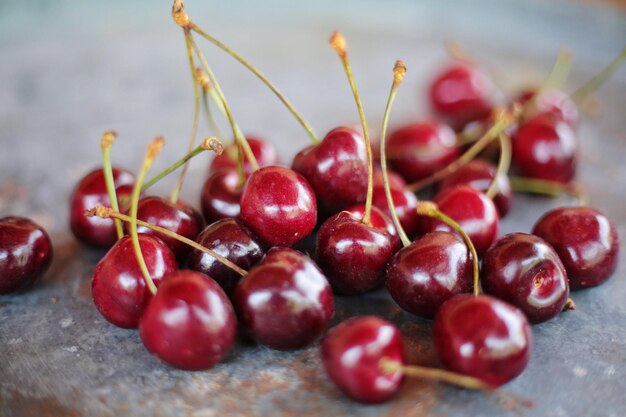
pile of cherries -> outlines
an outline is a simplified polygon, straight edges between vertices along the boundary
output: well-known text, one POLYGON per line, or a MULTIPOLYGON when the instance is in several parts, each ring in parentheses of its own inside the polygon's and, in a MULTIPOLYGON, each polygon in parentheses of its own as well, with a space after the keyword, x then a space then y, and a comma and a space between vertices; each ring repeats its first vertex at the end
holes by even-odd
MULTIPOLYGON (((523 372, 531 352, 531 323, 545 322, 571 306, 569 290, 595 287, 609 278, 618 264, 619 240, 614 224, 598 210, 584 205, 557 208, 539 217, 531 233, 514 233, 498 237, 499 221, 510 209, 514 190, 549 193, 572 192, 578 159, 576 131, 579 120, 578 106, 571 96, 551 86, 524 91, 503 108, 494 104, 495 85, 469 60, 457 60, 430 83, 429 96, 437 120, 420 121, 394 130, 386 142, 386 127, 393 99, 407 68, 396 62, 390 97, 383 121, 380 152, 374 152, 347 56, 345 39, 337 32, 330 39, 347 72, 361 118, 362 128, 336 127, 320 140, 272 83, 231 49, 216 41, 188 18, 181 1, 175 1, 173 18, 184 30, 196 95, 194 123, 197 127, 199 97, 212 99, 229 122, 235 140, 223 148, 213 138, 194 149, 195 127, 188 155, 151 181, 143 181, 162 144, 161 138, 152 142, 138 176, 110 164, 109 154, 115 135, 109 131, 102 137, 103 166, 82 177, 71 196, 70 227, 76 238, 90 246, 109 249, 93 272, 92 293, 95 306, 105 319, 121 328, 137 328, 146 348, 165 363, 184 370, 205 370, 226 357, 235 344, 237 328, 260 344, 279 350, 296 350, 311 345, 322 335, 321 358, 328 375, 347 396, 363 403, 381 403, 396 394, 406 374, 435 379, 474 389, 494 389, 523 372), (209 66, 192 37, 195 33, 224 49, 261 78, 303 124, 313 143, 295 156, 290 167, 278 165, 276 149, 264 139, 243 136, 209 66), (433 322, 434 346, 445 370, 406 366, 402 332, 393 324, 376 316, 352 317, 326 332, 335 309, 334 294, 355 296, 383 286, 403 310, 433 322), (144 195, 149 186, 207 148, 220 153, 211 162, 200 198, 201 213, 177 197, 184 173, 170 198, 144 195), (520 177, 508 177, 509 163, 520 177), (424 199, 430 191, 436 191, 430 202, 424 199)), ((0 295, 31 285, 44 273, 52 257, 52 244, 43 229, 25 218, 0 218, 0 295)), ((201 101, 210 116, 208 100, 201 101)))

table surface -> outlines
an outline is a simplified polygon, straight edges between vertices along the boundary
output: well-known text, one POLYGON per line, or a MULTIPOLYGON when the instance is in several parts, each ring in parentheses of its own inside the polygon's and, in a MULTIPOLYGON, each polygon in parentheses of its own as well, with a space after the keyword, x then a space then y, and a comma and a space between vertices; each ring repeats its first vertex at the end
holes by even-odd
MULTIPOLYGON (((322 372, 317 345, 287 353, 247 344, 239 344, 224 362, 205 372, 182 372, 166 366, 147 353, 134 330, 119 329, 106 322, 95 309, 90 294, 90 277, 102 253, 76 243, 67 226, 69 194, 81 175, 100 163, 98 139, 104 130, 115 129, 121 134, 113 150, 114 163, 137 171, 148 140, 161 133, 166 137, 166 149, 153 168, 155 172, 183 155, 191 126, 193 99, 182 34, 169 18, 169 5, 157 7, 156 2, 58 2, 41 0, 25 2, 0 2, 0 216, 11 214, 31 217, 49 229, 55 247, 54 263, 44 279, 28 292, 0 297, 0 416, 173 416, 258 415, 553 416, 623 416, 626 409, 626 267, 623 244, 620 264, 612 280, 600 287, 571 294, 579 308, 533 328, 534 342, 532 358, 524 373, 501 390, 503 395, 486 395, 419 380, 408 380, 397 397, 382 406, 362 406, 343 397, 322 372)), ((394 60, 402 57, 410 68, 391 117, 393 125, 428 116, 425 97, 425 83, 446 60, 444 40, 457 40, 491 73, 505 95, 545 78, 558 48, 566 45, 576 58, 568 88, 573 89, 605 64, 625 45, 626 21, 623 9, 564 2, 482 0, 446 2, 319 1, 312 5, 284 2, 204 2, 189 0, 186 8, 197 23, 237 49, 268 74, 319 131, 359 120, 337 56, 325 42, 334 28, 347 35, 353 67, 371 126, 380 125, 394 60)), ((579 178, 589 193, 591 204, 605 211, 615 222, 623 240, 626 229, 624 185, 626 178, 626 72, 624 68, 597 94, 599 115, 585 118, 578 131, 582 150, 579 178)), ((275 98, 253 77, 214 47, 198 40, 214 67, 241 127, 247 132, 257 133, 276 144, 286 164, 308 138, 275 98)), ((360 297, 338 297, 333 324, 357 314, 378 314, 400 325, 413 363, 439 366, 431 342, 431 323, 402 312, 382 289, 360 297)), ((536 219, 547 209, 573 202, 565 198, 552 199, 517 196, 512 211, 502 223, 501 232, 529 231, 536 219)), ((182 197, 197 205, 208 156, 194 160, 182 197)), ((165 194, 175 181, 169 178, 155 189, 165 194)))

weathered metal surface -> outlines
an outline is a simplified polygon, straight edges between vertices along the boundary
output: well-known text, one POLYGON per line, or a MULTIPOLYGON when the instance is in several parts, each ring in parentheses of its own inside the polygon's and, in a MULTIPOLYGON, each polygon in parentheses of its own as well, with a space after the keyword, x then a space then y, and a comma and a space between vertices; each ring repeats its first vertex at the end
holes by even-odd
MULTIPOLYGON (((397 398, 381 406, 361 406, 343 397, 321 371, 317 345, 289 354, 240 342, 225 362, 206 372, 181 372, 163 365, 145 351, 135 331, 116 328, 101 318, 90 299, 90 276, 102 253, 83 247, 73 239, 67 228, 68 196, 79 177, 100 162, 98 139, 104 130, 115 129, 121 134, 112 154, 116 164, 137 169, 149 138, 162 133, 169 142, 154 171, 183 155, 191 123, 192 95, 181 32, 169 19, 169 6, 146 1, 112 5, 108 2, 40 2, 0 2, 0 215, 15 214, 30 216, 48 228, 55 245, 55 262, 43 281, 26 293, 0 297, 0 417, 160 415, 164 416, 267 415, 546 416, 623 416, 626 409, 626 278, 623 244, 620 265, 612 280, 598 288, 572 294, 579 308, 533 328, 535 348, 528 369, 497 396, 463 391, 430 382, 408 381, 397 398)), ((186 1, 192 18, 257 63, 284 91, 321 132, 339 124, 356 122, 356 111, 341 67, 325 40, 332 29, 341 28, 348 38, 353 67, 372 126, 379 124, 395 58, 404 58, 410 68, 392 117, 394 124, 426 115, 423 85, 444 58, 442 40, 457 39, 492 72, 504 91, 543 79, 557 47, 569 46, 576 59, 571 87, 583 81, 621 49, 626 35, 626 18, 621 10, 565 3, 481 1, 469 2, 319 2, 314 6, 277 2, 211 3, 186 1)), ((589 191, 591 202, 615 220, 623 240, 626 229, 624 189, 626 150, 626 72, 623 68, 598 96, 602 104, 600 119, 585 118, 579 132, 583 150, 580 178, 589 191)), ((209 45, 200 43, 214 65, 238 120, 246 131, 258 133, 277 144, 285 162, 307 143, 306 135, 257 80, 209 45)), ((354 314, 379 314, 401 325, 413 363, 438 366, 430 338, 430 323, 401 312, 382 290, 360 297, 338 297, 334 324, 354 314)), ((501 232, 528 231, 541 213, 568 200, 519 197, 501 232)), ((196 205, 207 160, 194 162, 182 196, 196 205)), ((157 188, 165 193, 173 183, 171 179, 157 188)))

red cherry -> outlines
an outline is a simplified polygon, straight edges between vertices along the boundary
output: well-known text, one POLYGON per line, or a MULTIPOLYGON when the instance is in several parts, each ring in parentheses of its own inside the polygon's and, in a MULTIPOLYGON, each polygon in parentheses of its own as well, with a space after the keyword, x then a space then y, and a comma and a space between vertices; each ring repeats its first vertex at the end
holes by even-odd
POLYGON ((417 181, 430 175, 458 158, 461 150, 457 147, 456 135, 450 127, 437 122, 423 122, 409 125, 394 131, 387 141, 386 146, 387 162, 409 182, 417 181))
POLYGON ((31 220, 23 217, 10 216, 0 218, 0 294, 7 294, 32 285, 44 275, 50 265, 53 255, 53 249, 51 241, 47 233, 42 227, 31 220))
MULTIPOLYGON (((81 241, 90 245, 100 247, 110 247, 116 242, 117 238, 115 225, 113 219, 103 219, 96 217, 86 217, 83 213, 87 210, 100 205, 110 207, 110 202, 102 169, 97 169, 84 176, 74 190, 70 199, 70 225, 72 233, 81 241)), ((119 168, 113 168, 113 174, 118 200, 124 197, 130 197, 132 193, 132 187, 135 180, 133 175, 127 171, 119 168)))
POLYGON ((493 108, 492 97, 495 87, 487 76, 474 66, 464 62, 457 62, 439 73, 430 86, 429 96, 431 106, 437 115, 445 120, 456 129, 459 129, 469 122, 485 118, 493 108))
POLYGON ((575 177, 578 157, 578 146, 575 134, 569 125, 548 113, 544 113, 535 117, 520 126, 512 139, 512 157, 513 161, 522 174, 528 177, 565 183, 569 182, 575 177))
POLYGON ((339 127, 330 131, 318 145, 307 147, 294 157, 292 168, 303 175, 310 183, 315 191, 321 209, 326 212, 333 213, 352 205, 364 202, 366 197, 367 187, 367 162, 364 138, 353 129, 345 127, 339 127))
POLYGON ((201 207, 204 218, 209 224, 221 219, 238 217, 240 213, 240 202, 243 189, 240 185, 239 175, 235 170, 229 169, 225 169, 217 172, 211 175, 206 181, 202 189, 201 196, 201 207))
POLYGON ((271 166, 262 168, 252 174, 248 179, 241 198, 241 218, 263 241, 272 246, 292 246, 310 235, 315 227, 317 219, 317 211, 316 198, 312 188, 303 176, 288 168, 280 166, 271 166))
MULTIPOLYGON (((387 170, 389 182, 391 188, 396 188, 401 189, 407 186, 407 183, 402 176, 398 173, 388 168, 387 170)), ((384 186, 383 177, 383 173, 381 168, 377 166, 374 167, 373 181, 374 187, 379 186, 384 186)), ((373 147, 372 149, 377 149, 373 147)))
MULTIPOLYGON (((136 259, 131 237, 125 236, 114 244, 114 245, 96 266, 92 280, 92 297, 97 308, 106 319, 117 326, 125 328, 132 328, 136 327, 145 308, 152 296, 148 288, 136 259)), ((139 234, 139 242, 150 276, 157 287, 162 280, 177 270, 177 263, 174 255, 164 242, 151 235, 139 234)))
POLYGON ((329 377, 347 396, 357 401, 368 404, 382 403, 395 395, 400 389, 403 379, 402 371, 390 372, 384 372, 381 366, 381 360, 386 359, 404 364, 404 350, 400 332, 395 325, 375 316, 363 316, 352 318, 343 322, 330 330, 323 340, 321 347, 322 362, 329 377))
MULTIPOLYGON (((408 236, 413 236, 417 233, 419 224, 419 218, 416 211, 418 201, 416 195, 404 187, 401 188, 392 186, 390 190, 397 215, 402 227, 408 236)), ((391 214, 388 206, 384 186, 380 185, 375 185, 373 189, 373 205, 381 210, 388 218, 391 214)))
MULTIPOLYGON (((260 167, 275 165, 279 162, 276 150, 272 144, 257 137, 246 137, 251 150, 255 157, 260 167)), ((224 148, 224 152, 220 155, 216 155, 210 164, 209 173, 211 175, 223 170, 231 170, 236 172, 238 161, 238 147, 236 143, 232 143, 224 148)), ((249 175, 255 170, 245 155, 244 158, 244 174, 249 175)))
POLYGON ((461 237, 456 234, 445 232, 433 232, 425 235, 399 251, 392 257, 386 272, 386 285, 392 297, 400 307, 409 312, 423 318, 433 319, 442 304, 451 297, 457 294, 471 292, 473 287, 472 263, 470 254, 461 237))
POLYGON ((532 233, 546 240, 556 251, 563 263, 568 275, 570 287, 576 289, 594 287, 606 281, 614 272, 618 263, 619 249, 619 238, 615 224, 599 210, 589 207, 563 207, 554 209, 543 215, 534 226, 532 233))
POLYGON ((539 237, 522 233, 513 233, 504 236, 494 243, 485 254, 482 264, 482 283, 484 291, 514 305, 524 312, 531 323, 538 323, 551 319, 562 311, 568 298, 569 290, 567 274, 559 257, 549 244, 539 237))
POLYGON ((502 385, 519 375, 527 365, 530 355, 532 338, 529 324, 523 313, 514 306, 487 295, 457 295, 445 302, 439 311, 433 323, 434 344, 439 357, 444 366, 451 371, 475 377, 495 387, 502 385))
POLYGON ((236 318, 230 301, 216 282, 196 271, 181 270, 171 275, 161 286, 142 316, 139 325, 139 335, 146 348, 154 355, 164 362, 179 369, 190 370, 203 370, 209 368, 226 356, 234 344, 236 332, 236 318))
MULTIPOLYGON (((393 245, 396 249, 400 247, 400 239, 391 219, 381 210, 373 206, 370 215, 370 220, 372 227, 384 231, 391 237, 393 245)), ((354 217, 361 219, 364 217, 365 209, 365 204, 359 204, 346 209, 343 211, 350 213, 354 217)))
POLYGON ((531 89, 521 92, 514 101, 524 106, 524 119, 529 120, 540 114, 547 113, 551 113, 574 129, 576 128, 579 122, 579 114, 577 105, 573 102, 568 94, 560 90, 550 88, 538 91, 531 89))
POLYGON ((233 296, 233 304, 242 323, 252 337, 262 344, 275 349, 284 350, 300 349, 312 343, 328 325, 334 311, 334 302, 331 288, 327 280, 312 260, 301 253, 289 248, 272 248, 261 262, 251 269, 238 285, 233 296))

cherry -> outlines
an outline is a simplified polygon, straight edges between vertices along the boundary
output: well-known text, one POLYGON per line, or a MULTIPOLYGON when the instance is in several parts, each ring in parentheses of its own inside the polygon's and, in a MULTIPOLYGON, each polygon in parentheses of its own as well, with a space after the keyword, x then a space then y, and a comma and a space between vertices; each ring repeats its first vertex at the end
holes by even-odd
MULTIPOLYGON (((260 167, 268 166, 277 164, 278 158, 276 150, 272 144, 260 138, 251 136, 246 138, 252 152, 256 158, 257 162, 260 167)), ((238 145, 234 142, 225 147, 223 154, 215 156, 210 165, 208 174, 212 175, 220 171, 227 170, 236 171, 238 162, 238 145)), ((245 156, 243 168, 246 175, 250 175, 254 170, 253 166, 247 156, 245 156)))
POLYGON ((391 296, 401 308, 417 316, 429 319, 433 319, 442 304, 451 297, 457 294, 471 292, 473 280, 471 256, 466 245, 458 235, 448 232, 435 231, 423 236, 395 254, 390 261, 386 273, 386 285, 391 296))
POLYGON ((539 323, 553 318, 563 310, 569 295, 568 277, 562 263, 554 249, 545 241, 539 237, 523 233, 512 233, 504 236, 494 243, 485 254, 482 265, 482 283, 484 291, 518 307, 526 316, 531 323, 539 323))
POLYGON ((211 175, 204 184, 201 194, 201 207, 204 218, 208 224, 224 218, 234 218, 239 216, 240 212, 240 201, 243 188, 240 184, 240 179, 238 173, 234 170, 229 169, 219 171, 211 175))
POLYGON ((579 122, 579 114, 577 105, 572 101, 567 93, 557 89, 551 88, 540 90, 533 89, 523 90, 513 101, 523 105, 523 120, 529 120, 541 114, 550 113, 573 128, 576 128, 579 122))
MULTIPOLYGON (((178 234, 193 240, 200 232, 204 225, 201 215, 187 203, 179 199, 175 204, 167 199, 154 196, 141 198, 138 203, 137 214, 137 218, 151 224, 157 225, 172 231, 178 234)), ((184 263, 191 250, 188 246, 177 240, 146 228, 139 226, 137 232, 147 234, 153 234, 161 239, 173 252, 179 263, 184 263)))
MULTIPOLYGON (((110 206, 110 202, 102 169, 95 169, 82 178, 73 191, 70 200, 70 225, 72 233, 81 241, 90 245, 100 247, 109 247, 114 244, 117 239, 116 228, 113 220, 94 217, 87 217, 83 216, 84 211, 99 205, 110 206)), ((135 179, 131 173, 121 168, 113 168, 113 177, 118 199, 130 196, 135 179)))
MULTIPOLYGON (((392 187, 390 190, 394 204, 400 223, 408 236, 413 236, 417 233, 419 225, 419 218, 416 213, 416 209, 418 201, 416 195, 404 187, 392 187)), ((373 205, 381 210, 386 216, 391 216, 385 193, 384 186, 380 185, 375 185, 373 191, 373 205)))
POLYGON ((326 212, 333 213, 355 204, 365 201, 367 189, 367 167, 366 150, 363 137, 356 130, 346 127, 339 127, 330 131, 319 144, 310 146, 298 153, 294 158, 292 168, 303 175, 310 183, 315 191, 321 209, 326 212))
POLYGON ((312 188, 303 176, 288 168, 279 166, 272 166, 262 168, 254 172, 247 180, 241 199, 241 220, 266 243, 273 246, 291 246, 306 238, 313 230, 316 224, 317 216, 316 198, 312 188))
POLYGON ((0 294, 7 294, 32 285, 44 275, 51 263, 53 256, 53 249, 51 241, 45 229, 28 218, 12 216, 0 218, 0 294))
POLYGON ((160 286, 158 291, 146 309, 139 323, 139 335, 146 348, 154 355, 164 362, 179 369, 190 370, 203 370, 209 368, 226 356, 234 344, 236 332, 236 319, 232 305, 218 284, 206 276, 196 271, 182 270, 173 274, 160 286))
POLYGON ((235 289, 233 302, 239 318, 252 337, 262 344, 275 349, 284 350, 299 349, 312 343, 328 325, 334 311, 334 303, 331 288, 323 274, 311 259, 299 252, 289 248, 271 248, 261 262, 251 269, 235 289))
POLYGON ((452 297, 442 305, 433 323, 434 343, 438 355, 445 368, 455 372, 475 377, 493 386, 501 386, 521 373, 527 365, 530 355, 532 338, 529 324, 523 313, 514 306, 487 295, 472 296, 463 294, 452 297))
POLYGON ((614 223, 599 210, 589 207, 584 206, 580 207, 564 207, 554 209, 543 215, 536 223, 533 228, 532 233, 546 240, 554 249, 563 263, 567 272, 571 289, 587 288, 596 286, 607 280, 615 270, 618 262, 619 250, 619 237, 614 223))
MULTIPOLYGON (((130 235, 118 240, 96 266, 92 280, 92 297, 97 308, 106 319, 117 326, 125 328, 132 328, 136 327, 142 314, 152 295, 146 283, 134 252, 133 243, 130 235)), ((157 287, 162 280, 178 269, 175 256, 165 243, 158 238, 151 235, 138 234, 139 244, 151 278, 157 287)))
MULTIPOLYGON (((228 259, 246 271, 259 262, 266 252, 250 230, 238 219, 229 218, 220 220, 208 226, 197 236, 196 240, 199 244, 216 252, 228 259)), ((213 256, 198 250, 193 250, 188 263, 189 268, 201 272, 215 280, 230 297, 233 293, 235 288, 241 277, 237 272, 226 266, 213 256)))
POLYGON ((460 150, 457 146, 456 135, 450 127, 441 123, 431 121, 407 125, 391 133, 386 145, 386 150, 388 163, 409 182, 417 181, 426 177, 457 159, 460 154, 460 150))
POLYGON ((568 124, 549 113, 543 113, 521 125, 512 138, 513 161, 523 175, 533 178, 566 183, 570 181, 575 177, 578 158, 578 145, 574 132, 568 124))
MULTIPOLYGON (((494 203, 483 193, 467 185, 459 185, 452 188, 441 191, 433 199, 441 211, 458 223, 469 236, 476 249, 480 257, 493 242, 498 234, 499 218, 494 203)), ((452 231, 451 227, 437 220, 431 219, 423 219, 421 227, 424 233, 437 230, 444 231, 452 231)))
MULTIPOLYGON (((391 187, 401 189, 407 186, 405 179, 398 173, 388 168, 387 171, 389 182, 391 187)), ((379 186, 383 186, 383 172, 381 168, 377 166, 374 167, 373 181, 374 187, 379 186)))
POLYGON ((322 362, 329 377, 347 396, 357 401, 368 404, 382 403, 395 395, 400 389, 403 379, 402 371, 385 372, 381 365, 381 360, 385 358, 404 364, 404 349, 401 334, 396 326, 378 317, 372 316, 362 316, 349 319, 332 328, 324 338, 321 347, 322 362))
POLYGON ((440 72, 430 85, 429 96, 431 106, 437 115, 445 120, 455 128, 459 129, 469 122, 482 119, 488 115, 493 106, 491 97, 495 89, 489 78, 476 67, 467 62, 458 61, 440 72))
MULTIPOLYGON (((372 207, 370 214, 370 222, 373 227, 379 230, 384 231, 389 235, 395 248, 399 247, 399 237, 392 221, 382 210, 375 207, 372 207)), ((365 205, 361 204, 347 208, 343 211, 350 213, 354 217, 362 219, 365 213, 366 209, 365 205)))
MULTIPOLYGON (((445 190, 461 184, 466 184, 482 192, 486 192, 491 184, 496 175, 496 167, 488 161, 481 159, 474 159, 459 169, 442 180, 439 184, 439 190, 445 190)), ((493 200, 501 218, 507 214, 512 204, 513 196, 509 179, 505 174, 498 177, 498 191, 493 200)))

